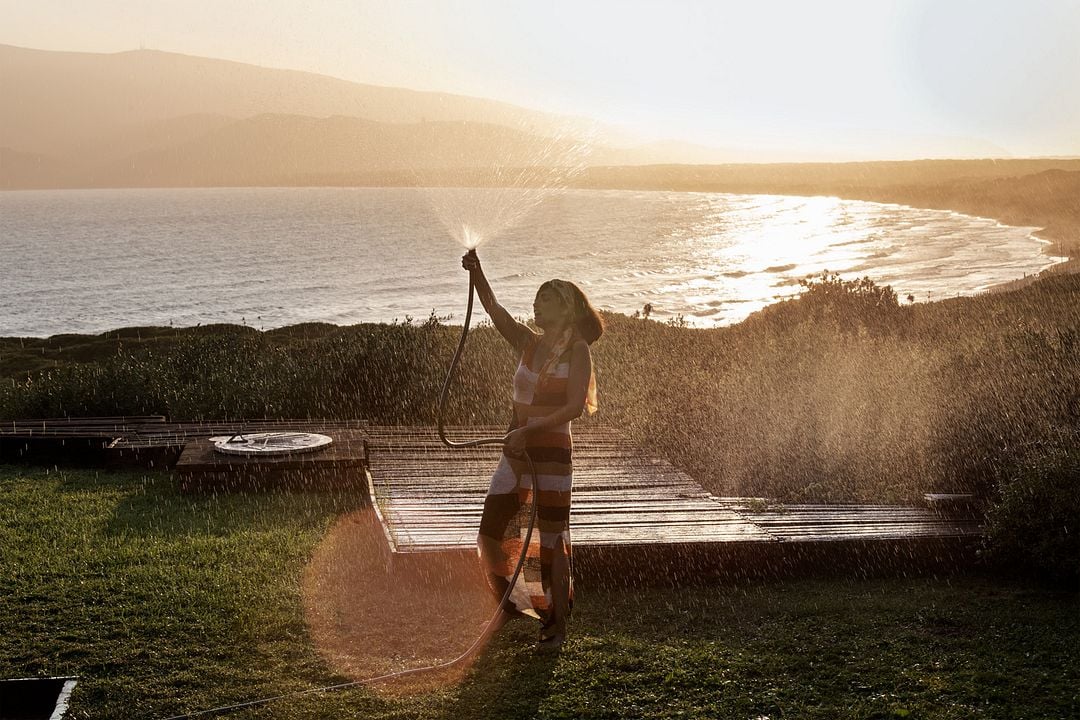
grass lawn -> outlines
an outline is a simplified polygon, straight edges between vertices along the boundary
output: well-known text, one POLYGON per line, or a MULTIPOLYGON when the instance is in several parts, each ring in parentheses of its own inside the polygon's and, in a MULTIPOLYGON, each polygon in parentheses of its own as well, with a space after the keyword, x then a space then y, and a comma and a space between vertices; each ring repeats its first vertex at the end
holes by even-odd
MULTIPOLYGON (((364 689, 290 699, 229 717, 320 718, 697 718, 1080 718, 1080 600, 1077 596, 976 576, 861 580, 827 579, 680 588, 611 589, 579 583, 572 638, 557 659, 533 655, 531 627, 513 623, 489 648, 462 684, 415 697, 385 697, 364 689)), ((70 718, 155 718, 340 682, 308 641, 299 588, 304 565, 334 518, 359 506, 358 494, 181 497, 166 474, 54 471, 0 465, 0 676, 79 675, 70 718)))

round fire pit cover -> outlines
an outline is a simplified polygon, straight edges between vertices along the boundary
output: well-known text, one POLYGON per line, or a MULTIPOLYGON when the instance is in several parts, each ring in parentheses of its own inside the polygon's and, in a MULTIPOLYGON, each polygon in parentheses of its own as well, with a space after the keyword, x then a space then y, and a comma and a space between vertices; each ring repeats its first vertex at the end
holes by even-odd
POLYGON ((273 456, 298 454, 315 451, 328 445, 333 442, 331 437, 322 434, 301 432, 255 432, 251 433, 242 433, 230 436, 221 436, 209 438, 218 452, 233 455, 266 457, 273 456))

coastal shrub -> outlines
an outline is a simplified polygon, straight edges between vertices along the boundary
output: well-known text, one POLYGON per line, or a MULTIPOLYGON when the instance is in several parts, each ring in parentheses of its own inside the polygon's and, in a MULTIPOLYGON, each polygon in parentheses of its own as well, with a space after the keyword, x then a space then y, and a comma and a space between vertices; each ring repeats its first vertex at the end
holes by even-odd
POLYGON ((779 328, 789 328, 800 323, 809 322, 819 327, 830 326, 846 332, 878 334, 891 332, 897 329, 906 315, 892 286, 879 286, 868 277, 846 280, 826 270, 819 277, 800 280, 802 292, 795 298, 766 307, 756 315, 779 328))
MULTIPOLYGON (((162 414, 179 421, 267 418, 363 418, 378 423, 434 423, 436 399, 460 331, 431 320, 422 324, 365 325, 343 328, 329 325, 300 332, 260 332, 245 328, 203 328, 176 333, 166 345, 122 344, 98 362, 66 364, 20 378, 9 378, 0 388, 0 413, 5 419, 89 415, 162 414)), ((513 353, 490 326, 473 329, 457 374, 447 410, 448 423, 506 423, 510 406, 504 383, 513 371, 513 353)), ((113 340, 101 337, 101 345, 113 340)))
POLYGON ((927 489, 926 465, 927 429, 931 427, 938 390, 932 371, 934 358, 922 356, 900 342, 888 339, 856 338, 842 332, 823 332, 812 324, 803 324, 786 336, 789 352, 762 353, 761 361, 749 371, 724 378, 732 416, 724 420, 732 446, 730 481, 737 487, 753 488, 755 493, 797 500, 899 500, 912 497, 927 489))
POLYGON ((1030 453, 1003 475, 999 498, 990 511, 987 544, 988 556, 993 563, 1012 571, 1036 574, 1075 586, 1080 583, 1080 434, 1045 446, 1030 453))
POLYGON ((1012 465, 1024 450, 1075 426, 1080 417, 1080 356, 1074 350, 1076 328, 1049 328, 1019 327, 986 332, 981 343, 955 343, 938 370, 939 385, 943 390, 943 419, 935 423, 932 444, 935 450, 934 471, 949 489, 989 496, 997 490, 996 479, 1012 465))
POLYGON ((603 421, 632 429, 636 438, 683 467, 715 493, 765 495, 790 499, 846 500, 911 498, 927 491, 928 436, 939 390, 933 372, 937 356, 918 353, 897 339, 860 337, 806 322, 786 331, 747 332, 743 327, 711 331, 674 331, 649 322, 629 320, 612 322, 597 349, 603 421))
POLYGON ((927 491, 973 492, 990 497, 999 473, 1021 448, 1075 423, 1080 415, 1080 353, 1073 352, 1079 321, 1075 311, 1061 313, 1080 297, 1080 284, 1060 285, 1051 295, 1037 285, 1012 300, 992 296, 901 308, 890 292, 880 292, 868 282, 826 282, 817 300, 801 298, 771 308, 736 326, 703 331, 618 316, 608 318, 609 329, 597 347, 603 420, 631 430, 634 437, 670 458, 717 494, 758 494, 794 500, 870 501, 916 501, 927 491), (836 322, 841 315, 816 312, 838 295, 859 308, 856 324, 836 322), (878 308, 887 321, 875 324, 868 308, 878 308), (1034 306, 1024 307, 1030 294, 1040 295, 1034 306))
MULTIPOLYGON (((594 345, 601 412, 580 422, 617 426, 654 454, 668 458, 716 494, 765 496, 788 500, 914 502, 926 491, 964 491, 994 497, 1000 476, 1022 450, 1080 422, 1080 279, 1057 278, 1011 294, 900 306, 893 295, 865 281, 843 281, 829 277, 811 282, 801 298, 777 305, 738 325, 708 330, 606 313, 607 333, 594 345)), ((130 328, 101 336, 34 341, 53 366, 37 373, 16 364, 0 388, 0 419, 90 414, 163 414, 178 421, 236 418, 362 418, 377 424, 434 424, 439 392, 461 331, 432 317, 428 321, 349 326, 309 324, 264 332, 232 326, 175 329, 130 328)), ((510 382, 516 361, 512 350, 488 323, 471 330, 446 409, 448 424, 507 424, 511 413, 510 382)))

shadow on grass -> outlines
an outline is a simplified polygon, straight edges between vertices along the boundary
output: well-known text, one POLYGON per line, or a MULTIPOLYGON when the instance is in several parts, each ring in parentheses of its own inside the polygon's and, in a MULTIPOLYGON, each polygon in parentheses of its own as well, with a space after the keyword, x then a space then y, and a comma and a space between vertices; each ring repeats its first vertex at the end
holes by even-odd
MULTIPOLYGON (((110 538, 159 536, 165 538, 192 536, 222 537, 252 531, 267 531, 282 527, 306 528, 325 524, 329 519, 362 507, 366 501, 360 489, 322 492, 277 491, 264 493, 181 494, 171 473, 158 471, 100 470, 69 468, 41 468, 32 466, 0 464, 0 475, 21 484, 39 498, 55 495, 62 507, 83 508, 81 522, 101 522, 97 511, 112 507, 111 515, 102 529, 103 535, 110 538)), ((55 519, 66 525, 80 520, 62 514, 55 519)))
POLYGON ((537 656, 533 650, 534 638, 530 634, 535 628, 533 624, 519 621, 504 631, 481 657, 471 671, 469 679, 453 700, 438 716, 444 720, 479 717, 500 718, 533 718, 541 715, 540 709, 552 691, 553 678, 560 661, 559 655, 537 656))
POLYGON ((253 532, 270 532, 283 527, 310 527, 323 524, 330 518, 358 509, 364 505, 364 497, 360 490, 340 490, 329 492, 300 492, 278 491, 263 493, 241 493, 194 495, 179 494, 174 478, 167 474, 129 475, 134 490, 119 501, 105 531, 108 536, 167 537, 175 538, 186 536, 221 537, 253 532))

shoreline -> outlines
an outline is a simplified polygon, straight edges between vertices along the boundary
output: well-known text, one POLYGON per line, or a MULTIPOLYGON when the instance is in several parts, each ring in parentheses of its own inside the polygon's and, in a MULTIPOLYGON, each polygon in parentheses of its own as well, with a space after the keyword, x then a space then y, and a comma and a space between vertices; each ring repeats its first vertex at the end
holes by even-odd
POLYGON ((915 161, 908 163, 869 163, 792 166, 659 166, 647 168, 601 168, 576 186, 600 189, 644 189, 800 196, 830 196, 842 199, 897 204, 923 209, 944 210, 990 219, 1013 227, 1037 227, 1036 236, 1056 246, 1055 254, 1080 260, 1080 165, 1075 161, 1052 162, 1022 161, 1002 161, 998 172, 987 177, 986 163, 999 167, 995 161, 915 161), (1022 172, 1009 174, 1013 164, 1022 172), (902 171, 906 176, 899 182, 896 177, 902 171), (743 177, 754 172, 760 177, 743 177))
POLYGON ((1031 236, 1048 243, 1045 256, 1066 258, 1037 273, 988 287, 984 292, 993 293, 1007 292, 1023 288, 1043 277, 1080 272, 1080 161, 1072 158, 1060 160, 934 160, 890 162, 691 166, 654 166, 639 168, 593 168, 578 186, 593 189, 621 189, 824 197, 908 206, 913 208, 949 211, 991 220, 1007 226, 1036 228, 1031 236))
MULTIPOLYGON (((902 185, 820 182, 787 186, 777 182, 746 184, 709 176, 709 170, 721 175, 731 170, 725 166, 665 166, 660 174, 657 168, 600 168, 602 172, 617 172, 620 177, 586 177, 584 182, 574 183, 570 189, 687 192, 713 192, 746 195, 773 195, 807 197, 829 197, 960 213, 1013 227, 1034 228, 1030 235, 1048 244, 1043 251, 1046 257, 1065 257, 1036 273, 994 284, 973 294, 1011 292, 1028 286, 1042 278, 1080 272, 1080 207, 1072 210, 1070 203, 1080 196, 1080 171, 1048 170, 1029 175, 983 180, 961 179, 902 185)), ((40 340, 79 333, 57 333, 49 336, 27 335, 2 337, 40 340)), ((114 332, 120 328, 112 328, 103 332, 114 332)))
MULTIPOLYGON (((904 205, 922 209, 945 210, 998 221, 1004 225, 1041 228, 1034 234, 1060 247, 1056 254, 1080 260, 1080 162, 1080 158, 1024 158, 1004 159, 873 161, 829 163, 781 163, 696 165, 589 166, 572 178, 566 189, 712 192, 749 195, 823 196, 904 205)), ((330 175, 270 176, 246 183, 168 184, 96 184, 0 186, 0 192, 37 191, 256 188, 340 188, 479 187, 457 169, 406 176, 399 172, 358 172, 330 175)))
MULTIPOLYGON (((1071 223, 1072 218, 1047 216, 1030 209, 1025 212, 1002 210, 1000 205, 991 206, 975 197, 970 197, 961 202, 946 202, 931 203, 925 196, 919 205, 902 200, 901 204, 920 208, 946 210, 991 220, 1012 227, 1033 227, 1032 236, 1047 243, 1044 253, 1049 257, 1060 257, 1065 259, 1054 263, 1039 272, 988 287, 985 292, 992 293, 1010 292, 1028 286, 1044 277, 1080 272, 1080 218, 1071 223)), ((886 190, 873 193, 878 196, 899 197, 909 198, 910 188, 899 188, 894 196, 886 190)), ((840 198, 862 200, 864 193, 856 193, 840 198)), ((1067 202, 1068 198, 1062 198, 1062 203, 1067 202)), ((884 200, 869 200, 876 203, 884 200)))

